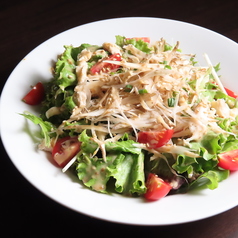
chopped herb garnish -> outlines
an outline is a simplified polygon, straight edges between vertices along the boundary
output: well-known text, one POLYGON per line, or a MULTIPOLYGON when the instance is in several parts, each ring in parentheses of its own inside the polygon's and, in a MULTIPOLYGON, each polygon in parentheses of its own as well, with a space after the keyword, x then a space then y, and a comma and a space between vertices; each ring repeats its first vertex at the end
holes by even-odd
POLYGON ((140 92, 138 93, 142 95, 149 92, 145 89, 141 89, 137 91, 140 92))
POLYGON ((128 84, 128 85, 125 86, 124 89, 125 92, 130 92, 132 90, 133 86, 128 84))
POLYGON ((171 69, 173 68, 169 65, 165 65, 164 68, 167 69, 171 69))
POLYGON ((168 98, 168 106, 170 107, 174 107, 175 105, 175 98, 168 98))

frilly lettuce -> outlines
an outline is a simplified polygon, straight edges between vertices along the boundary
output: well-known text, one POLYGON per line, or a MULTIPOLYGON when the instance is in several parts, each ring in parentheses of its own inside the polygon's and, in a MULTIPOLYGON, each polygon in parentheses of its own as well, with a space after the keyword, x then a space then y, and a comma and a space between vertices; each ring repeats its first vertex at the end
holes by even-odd
POLYGON ((73 46, 65 46, 65 50, 63 54, 61 55, 56 63, 55 72, 55 78, 57 79, 56 82, 63 91, 66 87, 67 87, 75 84, 76 80, 75 69, 75 60, 72 56, 72 50, 74 49, 73 46))
POLYGON ((95 46, 88 44, 82 44, 78 47, 68 46, 64 46, 65 50, 59 57, 55 65, 54 72, 54 79, 45 85, 46 94, 46 98, 42 104, 42 117, 44 120, 48 120, 55 124, 60 124, 64 120, 69 118, 71 114, 72 110, 76 105, 73 98, 74 88, 76 86, 77 80, 76 71, 75 73, 77 62, 77 57, 80 52, 86 48, 93 48, 95 49, 99 46, 95 46), (52 118, 46 118, 45 115, 46 111, 52 107, 59 107, 61 113, 53 116, 52 118))
POLYGON ((86 186, 91 188, 94 190, 105 193, 108 191, 108 184, 114 183, 113 187, 114 187, 117 192, 125 194, 141 194, 145 193, 146 189, 144 182, 145 181, 144 168, 144 154, 141 149, 134 146, 135 142, 131 140, 125 140, 119 141, 115 143, 107 142, 105 146, 107 154, 106 158, 100 158, 91 155, 98 149, 98 145, 94 142, 92 138, 86 134, 86 131, 83 131, 78 139, 82 142, 81 148, 81 152, 77 159, 77 163, 76 170, 79 178, 86 186))
POLYGON ((68 46, 64 46, 65 50, 59 57, 56 63, 55 70, 55 75, 56 83, 63 91, 67 86, 72 86, 76 84, 76 76, 75 71, 78 53, 79 54, 83 49, 88 48, 93 46, 89 44, 82 44, 78 47, 68 46))
POLYGON ((190 142, 190 148, 199 155, 197 158, 195 158, 183 155, 178 155, 176 161, 172 166, 172 167, 176 173, 185 177, 186 177, 189 183, 183 185, 189 189, 202 186, 207 186, 207 187, 211 189, 215 189, 218 185, 218 181, 219 182, 225 179, 229 176, 229 171, 221 169, 217 166, 218 162, 217 155, 222 152, 232 150, 238 148, 238 141, 235 135, 229 134, 220 134, 210 131, 204 136, 200 142, 190 142))
POLYGON ((150 48, 148 43, 140 39, 138 40, 131 38, 129 39, 123 36, 117 35, 116 38, 116 44, 121 47, 123 47, 125 45, 131 44, 135 47, 143 52, 148 53, 150 53, 152 50, 152 48, 150 48))
POLYGON ((45 145, 46 147, 50 147, 51 139, 51 137, 55 136, 55 133, 51 133, 53 132, 51 131, 55 129, 55 126, 51 123, 47 121, 43 121, 42 118, 39 117, 29 112, 25 112, 25 113, 19 115, 25 116, 24 117, 31 121, 35 124, 40 126, 41 130, 41 136, 44 140, 45 145))
MULTIPOLYGON (((235 121, 228 118, 222 118, 216 117, 217 123, 226 133, 216 133, 211 130, 199 141, 193 141, 188 144, 189 149, 198 156, 193 158, 183 154, 163 154, 162 157, 149 161, 152 155, 141 149, 137 142, 131 140, 126 136, 117 142, 111 142, 101 143, 101 147, 95 142, 93 138, 84 131, 78 136, 81 143, 81 151, 77 154, 77 159, 75 164, 78 177, 86 186, 102 193, 107 193, 110 189, 112 184, 113 189, 119 193, 130 195, 137 194, 143 194, 146 192, 145 179, 147 173, 151 172, 157 174, 162 178, 171 183, 176 193, 187 191, 194 188, 204 186, 210 189, 215 189, 220 181, 226 179, 229 175, 229 171, 221 169, 217 166, 218 162, 217 155, 223 152, 238 149, 238 117, 235 121)), ((65 46, 65 51, 59 56, 54 69, 54 76, 53 80, 45 85, 46 91, 46 98, 42 104, 42 114, 40 118, 30 113, 24 113, 23 116, 41 127, 41 135, 46 146, 50 146, 52 136, 56 137, 57 126, 69 118, 73 109, 76 105, 73 98, 74 92, 74 88, 77 83, 76 66, 79 53, 86 48, 93 51, 101 47, 88 44, 83 44, 78 47, 69 46, 65 46), (49 118, 45 114, 51 108, 59 108, 60 113, 49 118)), ((215 100, 223 99, 230 108, 238 108, 238 101, 234 98, 230 97, 220 90, 216 83, 211 80, 211 68, 209 68, 206 75, 197 80, 191 80, 188 82, 192 89, 198 88, 199 100, 208 99, 209 103, 215 100)), ((129 39, 122 36, 116 36, 116 44, 121 47, 130 44, 145 53, 150 53, 152 49, 149 44, 141 40, 129 39)), ((97 62, 103 55, 94 55, 88 62, 89 68, 97 62)), ((64 129, 62 136, 67 135, 74 136, 80 134, 72 129, 64 129)), ((84 121, 71 122, 65 122, 65 126, 70 125, 77 125, 91 123, 84 121)), ((174 107, 175 101, 175 96, 168 100, 169 107, 174 107)), ((164 50, 172 50, 170 46, 165 45, 164 50)), ((220 66, 216 65, 216 72, 220 66)))
POLYGON ((189 187, 190 190, 200 187, 202 187, 204 186, 212 190, 217 188, 220 181, 227 179, 229 175, 229 170, 223 170, 218 168, 214 168, 214 169, 208 171, 199 176, 196 180, 191 183, 189 187))

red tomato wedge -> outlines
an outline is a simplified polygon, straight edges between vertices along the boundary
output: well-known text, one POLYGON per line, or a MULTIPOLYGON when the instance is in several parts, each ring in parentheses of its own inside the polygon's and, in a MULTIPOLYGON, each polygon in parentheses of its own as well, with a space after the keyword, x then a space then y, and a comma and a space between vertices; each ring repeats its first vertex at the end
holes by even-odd
POLYGON ((144 196, 147 200, 154 201, 159 200, 159 199, 164 197, 169 193, 172 188, 172 186, 168 183, 163 180, 164 179, 159 178, 156 174, 150 173, 148 176, 146 183, 147 190, 144 196))
POLYGON ((23 98, 22 100, 26 103, 30 105, 36 105, 40 104, 43 100, 45 96, 45 93, 43 84, 40 82, 38 82, 23 98))
POLYGON ((238 170, 238 149, 234 150, 222 153, 218 155, 218 161, 219 159, 218 166, 220 167, 227 170, 233 171, 238 170))
POLYGON ((160 147, 164 145, 171 139, 174 132, 174 130, 172 129, 167 129, 169 130, 155 131, 140 131, 138 134, 138 142, 148 144, 149 147, 153 149, 155 149, 160 147))
POLYGON ((235 98, 237 98, 238 96, 238 95, 237 95, 231 90, 225 87, 224 88, 226 91, 228 95, 229 96, 235 98))
POLYGON ((80 150, 81 143, 79 142, 77 137, 68 137, 61 138, 57 140, 53 148, 52 153, 53 158, 58 165, 62 168, 77 154, 80 150))
POLYGON ((104 58, 100 61, 98 62, 94 65, 92 67, 90 70, 91 74, 94 74, 102 72, 100 71, 109 72, 113 72, 117 70, 120 66, 115 64, 104 62, 105 60, 116 61, 121 61, 122 59, 120 54, 118 53, 116 53, 104 58))
POLYGON ((145 42, 150 43, 150 38, 148 37, 135 37, 131 38, 126 38, 126 40, 135 39, 136 41, 141 40, 145 42))

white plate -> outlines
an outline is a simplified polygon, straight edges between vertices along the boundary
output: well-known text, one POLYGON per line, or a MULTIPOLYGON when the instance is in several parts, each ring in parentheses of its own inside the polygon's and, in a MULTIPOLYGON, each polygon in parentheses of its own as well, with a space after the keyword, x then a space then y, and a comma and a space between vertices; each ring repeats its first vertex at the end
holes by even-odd
POLYGON ((238 192, 237 188, 238 172, 233 174, 226 180, 222 182, 216 190, 204 190, 186 194, 169 196, 157 202, 146 202, 139 198, 126 198, 119 195, 106 195, 97 193, 83 187, 74 179, 49 163, 44 153, 36 150, 36 146, 27 132, 28 125, 34 130, 38 130, 31 123, 27 124, 25 119, 17 113, 35 110, 23 103, 21 99, 28 90, 30 85, 40 81, 48 81, 51 77, 50 68, 52 63, 63 50, 63 45, 72 45, 77 46, 83 43, 100 44, 106 41, 115 42, 115 35, 121 35, 129 37, 149 36, 152 41, 157 40, 162 37, 172 44, 177 41, 181 42, 180 48, 186 53, 196 53, 200 64, 205 65, 202 53, 207 53, 214 65, 220 62, 222 69, 220 73, 225 85, 238 92, 237 78, 238 72, 238 45, 229 39, 212 31, 190 24, 177 21, 154 18, 120 18, 95 22, 77 27, 64 32, 48 40, 33 50, 19 63, 10 76, 4 88, 1 98, 1 134, 4 145, 9 156, 17 168, 27 180, 42 192, 57 202, 78 212, 94 217, 110 221, 129 224, 150 225, 163 225, 183 223, 201 219, 218 214, 234 207, 238 204, 238 192))

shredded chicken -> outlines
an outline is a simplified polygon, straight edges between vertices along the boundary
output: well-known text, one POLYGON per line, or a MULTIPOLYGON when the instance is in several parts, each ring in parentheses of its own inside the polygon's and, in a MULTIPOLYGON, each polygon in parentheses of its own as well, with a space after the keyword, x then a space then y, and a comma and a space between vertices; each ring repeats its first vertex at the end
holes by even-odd
POLYGON ((116 54, 117 53, 121 54, 121 49, 118 45, 111 43, 107 43, 106 41, 103 45, 103 47, 104 49, 112 54, 116 54))

